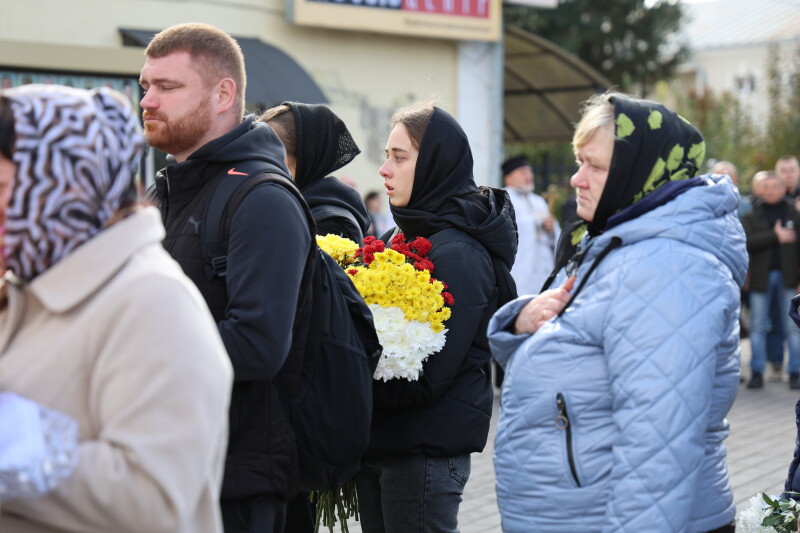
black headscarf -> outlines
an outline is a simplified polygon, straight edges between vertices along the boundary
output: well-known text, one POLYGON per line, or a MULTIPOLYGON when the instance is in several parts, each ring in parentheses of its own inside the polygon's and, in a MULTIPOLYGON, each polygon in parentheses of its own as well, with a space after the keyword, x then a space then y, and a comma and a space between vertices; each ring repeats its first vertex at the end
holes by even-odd
POLYGON ((353 160, 361 152, 343 121, 327 107, 293 102, 283 102, 291 111, 295 119, 296 131, 296 166, 294 180, 301 191, 312 182, 324 178, 353 160))
POLYGON ((510 274, 517 248, 517 238, 512 205, 507 192, 501 189, 476 186, 473 176, 473 160, 467 136, 456 120, 448 113, 437 107, 424 134, 417 159, 411 196, 406 207, 391 206, 392 215, 399 228, 410 238, 418 236, 429 237, 435 233, 449 227, 455 227, 467 233, 483 245, 492 256, 499 288, 504 292, 504 285, 515 289, 510 274))
POLYGON ((343 121, 327 107, 293 102, 283 102, 292 112, 295 122, 296 139, 295 170, 294 181, 311 208, 321 205, 339 207, 349 212, 355 220, 362 234, 368 229, 370 222, 368 212, 358 191, 329 175, 350 162, 361 152, 343 121))
MULTIPOLYGON (((684 118, 659 103, 633 98, 623 95, 613 95, 608 101, 614 105, 615 125, 615 138, 611 165, 606 183, 591 224, 576 218, 566 223, 556 256, 556 271, 564 266, 574 254, 577 245, 586 232, 593 236, 606 230, 611 217, 635 204, 639 203, 665 184, 694 177, 703 161, 705 154, 705 144, 701 133, 684 118)), ((630 210, 637 217, 675 197, 671 195, 660 195, 661 202, 647 202, 646 208, 630 210)))

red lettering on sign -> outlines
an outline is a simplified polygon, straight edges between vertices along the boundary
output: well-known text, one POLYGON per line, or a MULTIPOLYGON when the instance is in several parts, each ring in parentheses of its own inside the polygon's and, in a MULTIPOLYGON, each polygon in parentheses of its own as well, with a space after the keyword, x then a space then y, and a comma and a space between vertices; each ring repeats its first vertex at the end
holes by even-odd
POLYGON ((403 10, 410 12, 427 13, 448 15, 465 16, 480 18, 489 18, 489 12, 490 0, 403 0, 403 10))

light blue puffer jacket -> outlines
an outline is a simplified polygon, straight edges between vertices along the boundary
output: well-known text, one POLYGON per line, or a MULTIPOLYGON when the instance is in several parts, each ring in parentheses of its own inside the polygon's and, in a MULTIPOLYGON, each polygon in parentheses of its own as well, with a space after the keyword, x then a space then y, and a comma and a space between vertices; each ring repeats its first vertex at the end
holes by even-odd
MULTIPOLYGON (((591 239, 577 275, 576 288, 598 255, 617 236, 623 244, 609 253, 599 264, 564 315, 548 322, 533 335, 516 336, 506 331, 530 297, 510 302, 496 313, 488 328, 493 355, 506 369, 495 450, 498 501, 505 533, 556 532, 705 532, 733 522, 735 512, 723 441, 730 432, 726 417, 739 385, 739 300, 747 268, 745 237, 737 216, 738 192, 727 177, 705 176, 708 184, 688 189, 672 201, 591 239)), ((563 268, 552 286, 558 287, 567 278, 563 268)))

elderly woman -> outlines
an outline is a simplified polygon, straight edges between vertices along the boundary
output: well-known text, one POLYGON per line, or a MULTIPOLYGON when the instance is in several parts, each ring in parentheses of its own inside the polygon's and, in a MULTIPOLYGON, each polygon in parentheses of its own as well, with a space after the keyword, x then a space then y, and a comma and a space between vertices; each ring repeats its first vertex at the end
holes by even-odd
POLYGON ((142 153, 143 141, 135 115, 118 94, 108 90, 87 91, 55 86, 29 86, 0 93, 0 216, 5 275, 0 308, 0 389, 56 410, 77 421, 79 443, 75 470, 65 482, 41 498, 4 500, 0 530, 23 532, 221 532, 221 522, 218 508, 232 371, 217 329, 199 293, 160 245, 165 233, 156 208, 138 208, 134 173, 142 153))
POLYGON ((705 154, 702 134, 678 115, 659 104, 612 93, 590 99, 574 135, 573 144, 579 167, 570 184, 576 189, 579 223, 564 231, 550 290, 506 304, 495 314, 489 326, 490 346, 506 371, 495 451, 498 499, 505 533, 647 531, 682 532, 733 531, 734 503, 725 462, 726 417, 739 384, 739 290, 745 279, 747 260, 743 230, 737 218, 738 193, 727 176, 694 176, 705 154))

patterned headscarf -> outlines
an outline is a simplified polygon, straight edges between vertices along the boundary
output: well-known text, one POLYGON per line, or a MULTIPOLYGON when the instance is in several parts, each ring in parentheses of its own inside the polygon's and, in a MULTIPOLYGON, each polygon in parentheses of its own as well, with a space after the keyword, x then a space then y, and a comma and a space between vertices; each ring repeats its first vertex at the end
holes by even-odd
POLYGON ((144 141, 136 118, 129 105, 121 95, 109 89, 83 90, 59 86, 28 85, 2 92, 13 112, 16 139, 13 154, 17 169, 6 217, 4 251, 8 268, 23 280, 31 280, 58 262, 101 230, 109 220, 135 193, 135 172, 143 152, 144 141))
POLYGON ((681 116, 658 103, 629 97, 620 94, 608 98, 614 107, 615 125, 615 139, 611 166, 605 186, 591 223, 580 223, 571 233, 572 245, 576 244, 587 231, 593 236, 604 231, 610 217, 646 197, 666 183, 694 177, 704 159, 705 145, 702 135, 694 126, 681 116))

